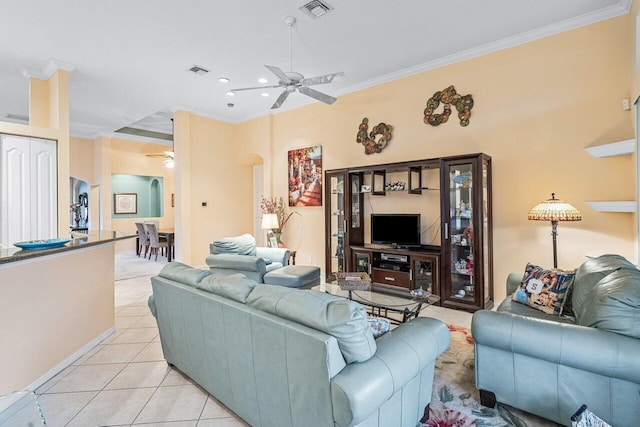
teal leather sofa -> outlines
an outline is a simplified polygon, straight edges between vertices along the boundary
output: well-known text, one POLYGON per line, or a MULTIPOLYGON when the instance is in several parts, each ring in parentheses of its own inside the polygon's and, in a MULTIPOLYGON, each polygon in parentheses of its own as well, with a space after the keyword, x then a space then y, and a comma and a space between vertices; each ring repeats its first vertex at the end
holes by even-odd
POLYGON ((449 345, 449 329, 436 319, 419 318, 402 325, 377 340, 373 339, 364 308, 355 302, 313 290, 301 290, 258 283, 239 275, 226 276, 192 268, 180 263, 169 263, 152 281, 153 293, 149 300, 149 307, 156 318, 165 359, 192 379, 252 426, 279 427, 310 426, 415 427, 430 402, 435 360, 449 345))
POLYGON ((522 273, 512 273, 507 279, 507 297, 495 312, 484 310, 473 313, 472 332, 475 343, 475 363, 476 387, 481 390, 481 402, 487 406, 494 406, 496 400, 564 425, 571 425, 570 417, 584 404, 595 414, 613 426, 619 427, 640 425, 640 271, 625 258, 615 255, 605 255, 585 261, 577 270, 569 291, 570 312, 560 317, 549 315, 528 306, 512 301, 511 296, 523 279, 522 273))
POLYGON ((210 244, 210 255, 206 257, 205 261, 212 272, 225 274, 227 275, 240 273, 260 283, 264 283, 264 275, 269 272, 274 271, 288 265, 290 254, 289 248, 281 248, 257 247, 255 239, 251 234, 245 234, 240 236, 230 237, 215 241, 210 244))

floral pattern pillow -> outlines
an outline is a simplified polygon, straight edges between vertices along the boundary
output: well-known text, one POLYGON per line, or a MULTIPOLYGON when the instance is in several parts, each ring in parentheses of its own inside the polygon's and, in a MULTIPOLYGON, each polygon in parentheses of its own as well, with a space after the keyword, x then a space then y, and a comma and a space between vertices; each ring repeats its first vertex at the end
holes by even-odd
POLYGON ((573 281, 575 275, 575 271, 565 271, 554 269, 548 269, 529 263, 528 262, 521 284, 513 295, 513 300, 544 312, 548 314, 559 316, 562 312, 568 290, 573 281))

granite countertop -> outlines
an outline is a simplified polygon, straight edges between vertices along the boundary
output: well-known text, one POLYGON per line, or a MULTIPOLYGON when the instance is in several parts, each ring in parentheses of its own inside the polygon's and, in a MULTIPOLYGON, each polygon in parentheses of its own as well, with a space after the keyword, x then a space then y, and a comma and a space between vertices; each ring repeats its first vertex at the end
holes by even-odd
POLYGON ((0 249, 0 265, 48 255, 60 253, 102 244, 130 238, 135 238, 137 234, 133 234, 104 230, 89 230, 88 233, 73 232, 71 236, 72 240, 63 246, 54 248, 34 250, 25 250, 15 247, 7 249, 0 249))

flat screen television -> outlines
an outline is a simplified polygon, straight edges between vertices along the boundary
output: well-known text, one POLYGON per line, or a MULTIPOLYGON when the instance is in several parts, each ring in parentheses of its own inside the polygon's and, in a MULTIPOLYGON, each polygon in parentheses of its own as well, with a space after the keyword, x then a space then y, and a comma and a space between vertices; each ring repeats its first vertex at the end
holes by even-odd
POLYGON ((371 243, 375 244, 392 245, 398 247, 418 247, 421 245, 420 238, 420 214, 371 214, 371 243))

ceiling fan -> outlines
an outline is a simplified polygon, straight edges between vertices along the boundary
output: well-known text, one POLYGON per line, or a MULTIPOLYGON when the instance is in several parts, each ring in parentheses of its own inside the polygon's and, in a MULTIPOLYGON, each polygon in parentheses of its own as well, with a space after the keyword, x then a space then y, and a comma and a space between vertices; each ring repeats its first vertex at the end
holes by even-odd
POLYGON ((165 151, 162 153, 158 153, 146 154, 147 157, 156 158, 163 158, 165 159, 163 163, 164 163, 165 167, 169 168, 173 168, 175 164, 174 157, 174 152, 172 151, 165 151))
POLYGON ((291 36, 292 26, 296 23, 296 19, 291 16, 286 16, 283 21, 289 26, 290 72, 283 72, 280 68, 273 66, 265 65, 265 67, 278 77, 279 81, 278 85, 232 89, 231 92, 260 89, 284 87, 285 89, 272 106, 271 109, 277 109, 282 105, 289 95, 297 90, 301 93, 324 103, 331 105, 338 99, 308 87, 314 85, 331 83, 337 78, 346 78, 345 74, 341 72, 309 78, 304 78, 303 75, 292 70, 292 45, 291 36))
MULTIPOLYGON (((171 135, 166 135, 171 137, 172 149, 171 151, 165 151, 161 153, 156 153, 146 154, 147 157, 154 158, 164 158, 164 166, 169 169, 174 168, 175 164, 173 146, 173 135, 174 133, 173 128, 174 120, 175 119, 171 118, 171 135)), ((156 113, 156 117, 159 113, 156 113)))

